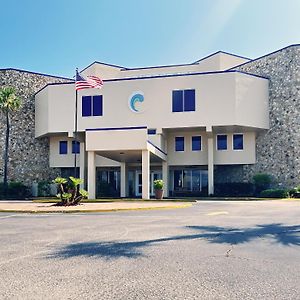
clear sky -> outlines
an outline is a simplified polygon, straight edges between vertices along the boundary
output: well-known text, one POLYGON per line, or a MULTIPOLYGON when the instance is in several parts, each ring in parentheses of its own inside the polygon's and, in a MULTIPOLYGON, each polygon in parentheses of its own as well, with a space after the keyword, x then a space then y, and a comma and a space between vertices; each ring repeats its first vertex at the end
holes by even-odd
POLYGON ((187 63, 193 62, 211 53, 221 50, 252 58, 260 56, 291 44, 300 43, 300 0, 80 0, 0 0, 1 13, 0 18, 0 68, 11 67, 64 76, 72 77, 77 66, 80 70, 95 60, 127 67, 135 67, 187 63))

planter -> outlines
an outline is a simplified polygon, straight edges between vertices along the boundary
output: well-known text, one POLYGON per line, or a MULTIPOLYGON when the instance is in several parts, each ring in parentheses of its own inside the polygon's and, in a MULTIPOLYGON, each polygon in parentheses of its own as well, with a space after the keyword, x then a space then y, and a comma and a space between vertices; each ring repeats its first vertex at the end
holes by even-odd
POLYGON ((155 199, 163 199, 163 189, 155 189, 155 199))

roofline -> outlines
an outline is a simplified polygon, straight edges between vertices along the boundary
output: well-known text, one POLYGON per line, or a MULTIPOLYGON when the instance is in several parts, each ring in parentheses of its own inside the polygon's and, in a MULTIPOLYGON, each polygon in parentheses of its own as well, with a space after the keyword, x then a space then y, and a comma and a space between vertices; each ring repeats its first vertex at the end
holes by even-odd
POLYGON ((250 61, 251 59, 247 57, 242 56, 227 52, 223 51, 219 51, 215 52, 205 57, 200 59, 200 60, 195 61, 194 64, 198 63, 215 55, 221 53, 236 57, 249 60, 250 61))
POLYGON ((247 62, 237 65, 227 70, 233 70, 244 65, 258 60, 268 56, 272 55, 276 53, 292 47, 296 47, 298 46, 299 48, 300 44, 291 44, 291 45, 283 47, 283 48, 276 50, 272 52, 259 57, 251 60, 247 62))
POLYGON ((94 64, 101 64, 107 66, 116 68, 121 69, 126 69, 125 67, 111 64, 105 63, 99 61, 95 61, 91 63, 86 67, 80 71, 80 73, 84 71, 94 64))
MULTIPOLYGON (((270 79, 267 77, 241 71, 237 70, 226 70, 224 71, 220 71, 204 72, 188 73, 176 74, 160 75, 150 76, 136 77, 124 78, 108 79, 104 79, 103 82, 108 82, 127 81, 136 80, 153 79, 159 78, 180 77, 186 76, 205 75, 221 74, 232 73, 238 73, 250 76, 255 77, 266 80, 270 79)), ((49 83, 46 85, 44 87, 34 94, 34 96, 40 92, 44 89, 49 86, 56 85, 73 84, 76 82, 72 81, 74 82, 56 83, 49 83)))
POLYGON ((34 94, 33 96, 37 96, 36 95, 47 87, 51 85, 60 85, 71 84, 75 84, 75 83, 74 79, 72 82, 56 83, 49 83, 47 84, 35 93, 34 94))
POLYGON ((64 79, 69 80, 73 80, 73 79, 66 77, 59 76, 53 75, 42 73, 30 71, 25 70, 21 69, 13 68, 0 68, 0 71, 15 71, 24 72, 26 73, 38 75, 50 77, 64 79))
POLYGON ((160 78, 179 77, 187 76, 204 75, 222 74, 231 73, 239 73, 267 80, 269 80, 269 78, 265 76, 261 76, 256 74, 248 73, 243 71, 235 70, 226 70, 224 71, 220 71, 204 72, 188 73, 176 74, 158 75, 150 76, 132 77, 128 78, 124 78, 108 79, 102 81, 107 82, 112 82, 123 81, 138 80, 151 79, 160 78))
POLYGON ((154 66, 142 67, 128 68, 124 68, 120 70, 122 71, 127 71, 136 70, 149 69, 162 68, 171 67, 175 67, 186 66, 195 65, 195 63, 188 63, 184 64, 178 64, 166 65, 154 66))

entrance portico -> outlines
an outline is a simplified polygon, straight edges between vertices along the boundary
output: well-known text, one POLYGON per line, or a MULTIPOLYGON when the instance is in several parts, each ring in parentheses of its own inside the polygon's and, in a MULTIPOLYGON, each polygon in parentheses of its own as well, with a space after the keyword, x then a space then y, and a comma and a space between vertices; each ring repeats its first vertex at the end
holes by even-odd
POLYGON ((86 135, 86 149, 88 152, 88 184, 89 198, 91 199, 95 198, 96 185, 95 166, 95 155, 98 155, 120 162, 120 197, 128 197, 127 175, 128 177, 128 164, 141 164, 142 186, 142 199, 150 199, 150 163, 162 164, 162 169, 165 170, 164 181, 168 181, 167 167, 166 166, 167 154, 154 144, 147 140, 147 127, 131 127, 129 128, 106 128, 91 130, 87 130, 86 135))

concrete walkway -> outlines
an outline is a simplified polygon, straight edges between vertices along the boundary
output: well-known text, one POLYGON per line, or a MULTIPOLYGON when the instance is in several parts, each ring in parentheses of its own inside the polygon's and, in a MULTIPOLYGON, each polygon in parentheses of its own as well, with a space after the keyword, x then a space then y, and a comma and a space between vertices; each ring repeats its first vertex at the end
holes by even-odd
POLYGON ((162 209, 182 208, 191 206, 191 203, 177 202, 163 201, 143 202, 139 201, 129 202, 120 202, 98 203, 84 203, 80 205, 76 206, 62 207, 56 206, 52 203, 37 203, 25 201, 0 201, 0 212, 17 212, 40 213, 45 213, 62 212, 66 213, 75 212, 101 212, 110 211, 133 210, 162 209))

